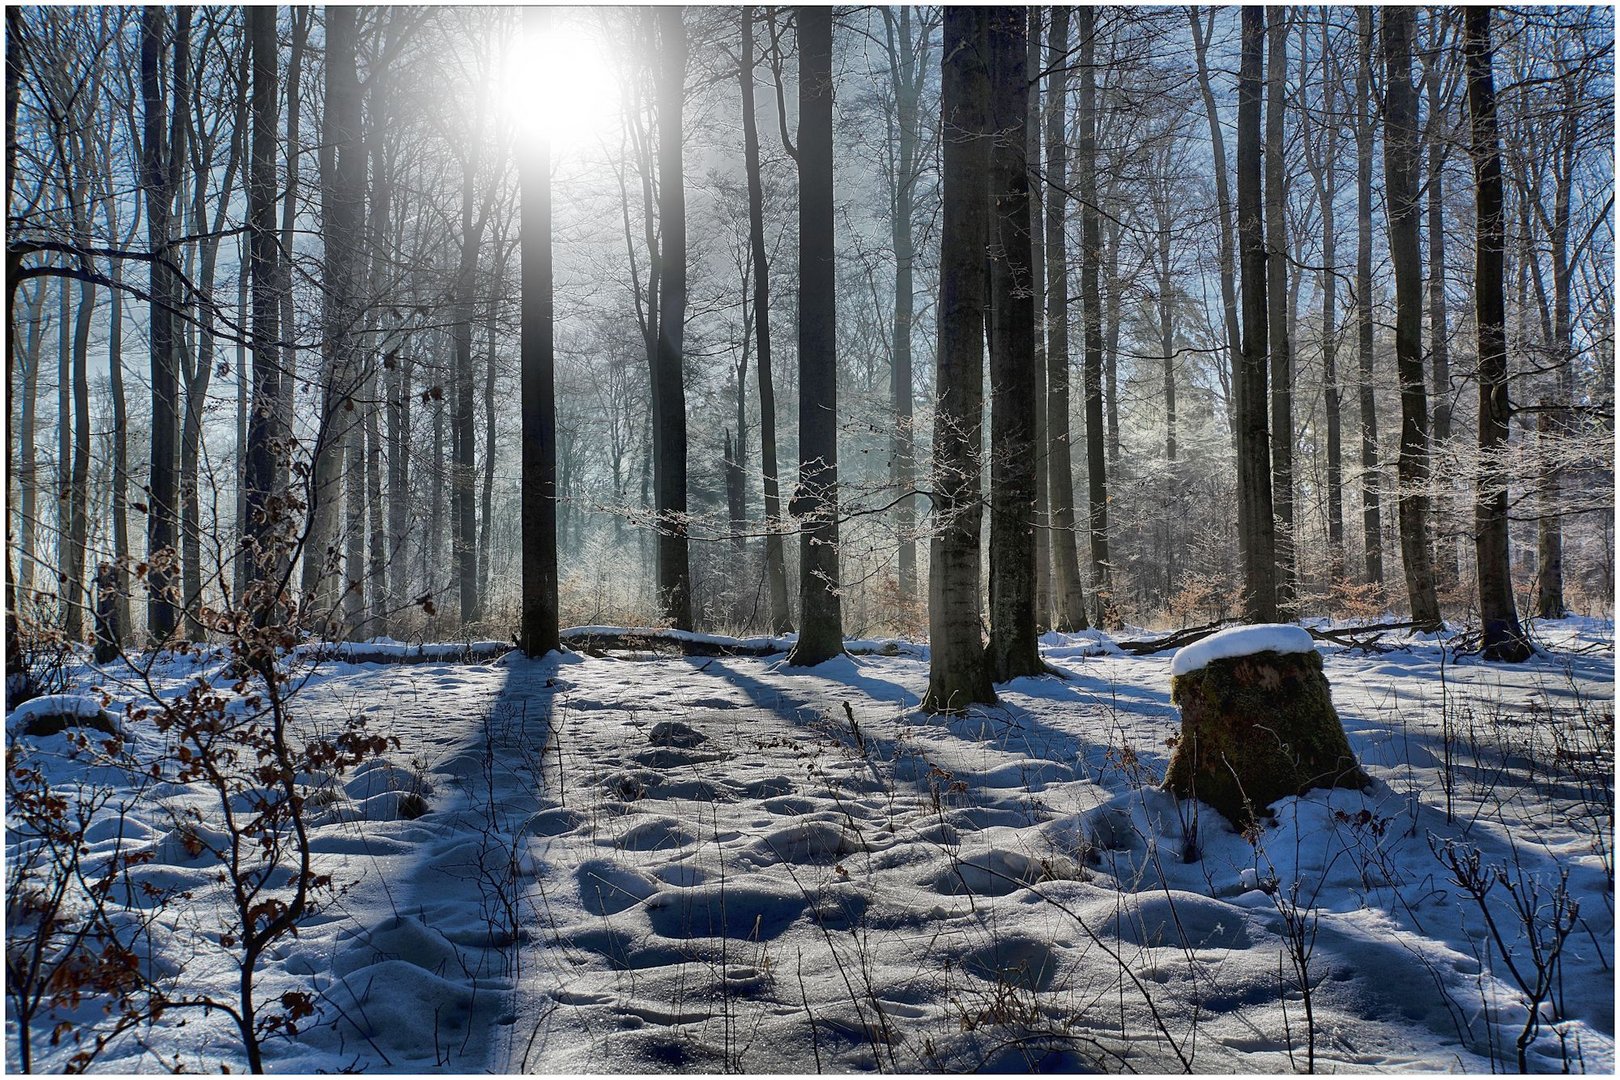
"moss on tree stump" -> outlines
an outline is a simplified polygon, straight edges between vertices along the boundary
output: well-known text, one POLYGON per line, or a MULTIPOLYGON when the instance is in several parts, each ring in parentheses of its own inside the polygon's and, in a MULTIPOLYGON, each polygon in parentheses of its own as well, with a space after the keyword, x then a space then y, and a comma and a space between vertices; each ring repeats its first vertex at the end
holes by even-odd
POLYGON ((1217 809, 1240 829, 1255 823, 1260 811, 1278 799, 1325 787, 1365 787, 1370 781, 1357 762, 1333 706, 1320 655, 1311 647, 1309 635, 1298 627, 1243 627, 1206 639, 1209 646, 1184 663, 1180 655, 1172 672, 1171 697, 1182 714, 1182 729, 1166 774, 1165 787, 1183 798, 1195 798, 1217 809), (1246 651, 1245 640, 1257 651, 1246 651))

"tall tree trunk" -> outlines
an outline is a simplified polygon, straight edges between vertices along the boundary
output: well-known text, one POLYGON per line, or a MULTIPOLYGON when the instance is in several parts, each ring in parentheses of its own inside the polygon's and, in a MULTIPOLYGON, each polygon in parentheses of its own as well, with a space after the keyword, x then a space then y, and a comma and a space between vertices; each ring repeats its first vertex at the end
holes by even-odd
POLYGON ((1121 283, 1118 269, 1119 263, 1121 224, 1117 217, 1109 220, 1104 248, 1106 252, 1102 274, 1103 287, 1104 365, 1107 464, 1110 471, 1117 470, 1120 457, 1118 355, 1122 321, 1120 317, 1121 283))
MULTIPOLYGON (((366 225, 370 256, 368 293, 374 301, 366 316, 370 356, 365 397, 365 491, 368 545, 366 575, 367 623, 372 634, 385 632, 389 613, 401 594, 390 589, 389 566, 395 559, 403 565, 401 536, 385 529, 382 416, 385 409, 389 414, 390 435, 395 423, 398 318, 395 311, 377 302, 396 293, 399 284, 392 278, 390 242, 393 233, 392 160, 388 150, 388 133, 393 127, 394 89, 387 66, 372 74, 369 99, 370 132, 364 144, 370 168, 366 225)), ((392 479, 393 462, 388 467, 392 479)))
POLYGON ((991 150, 990 193, 992 200, 990 385, 992 440, 988 664, 993 682, 1044 672, 1038 648, 1036 623, 1035 540, 1037 441, 1034 421, 1037 401, 1032 247, 1027 142, 1022 136, 1028 118, 1027 19, 1022 7, 996 8, 990 30, 991 122, 998 135, 991 150))
POLYGON ((323 325, 325 339, 320 424, 312 454, 309 506, 310 521, 304 549, 303 588, 317 632, 326 631, 341 615, 343 546, 338 526, 351 429, 356 421, 356 335, 358 328, 356 263, 362 240, 364 149, 360 136, 360 95, 356 64, 356 9, 329 4, 326 8, 326 92, 323 132, 321 191, 324 242, 323 325))
POLYGON ((800 369, 799 433, 800 471, 791 513, 802 521, 800 573, 800 633, 786 661, 791 666, 813 666, 844 652, 839 568, 836 268, 834 251, 832 9, 804 6, 796 9, 800 62, 798 156, 800 196, 798 345, 800 369))
POLYGON ((1233 215, 1223 131, 1218 108, 1210 81, 1207 54, 1213 30, 1216 9, 1211 8, 1207 24, 1200 24, 1200 13, 1196 7, 1188 7, 1188 14, 1194 41, 1198 81, 1210 130, 1220 228, 1219 261, 1220 286, 1228 349, 1227 366, 1232 372, 1237 368, 1241 349, 1241 335, 1236 287, 1236 246, 1234 236, 1233 215))
POLYGON ((1569 239, 1580 113, 1572 74, 1567 72, 1563 75, 1564 94, 1554 158, 1554 208, 1549 235, 1554 290, 1551 340, 1556 371, 1554 410, 1542 414, 1545 422, 1537 426, 1551 438, 1537 436, 1549 452, 1538 488, 1538 522, 1537 617, 1544 619, 1562 619, 1568 614, 1564 591, 1562 516, 1565 471, 1559 462, 1564 453, 1560 443, 1572 436, 1572 407, 1575 403, 1572 285, 1574 268, 1569 239))
POLYGON ((72 478, 71 471, 73 436, 72 411, 72 303, 73 281, 65 276, 59 280, 57 321, 57 421, 56 478, 54 487, 56 555, 52 569, 57 579, 54 591, 57 597, 59 618, 65 616, 65 604, 69 596, 61 573, 69 558, 72 478))
POLYGON ((410 352, 396 358, 387 415, 388 471, 388 534, 390 546, 390 596, 395 606, 411 601, 406 543, 411 526, 412 490, 411 461, 409 448, 412 444, 412 395, 414 391, 415 358, 410 352))
MULTIPOLYGON (((246 585, 265 587, 282 573, 278 534, 285 530, 290 509, 275 495, 282 490, 276 457, 286 449, 279 446, 283 388, 280 319, 285 277, 280 271, 276 230, 277 74, 276 8, 258 6, 246 8, 253 77, 252 129, 248 182, 248 275, 251 282, 252 394, 244 467, 245 531, 240 558, 248 565, 246 585)), ((254 612, 267 616, 278 598, 272 595, 255 598, 244 594, 240 599, 254 612)))
POLYGON ((1532 653, 1516 615, 1509 560, 1508 479, 1502 456, 1509 435, 1510 404, 1508 390, 1505 323, 1505 241, 1502 165, 1497 126, 1490 32, 1491 8, 1466 8, 1464 41, 1476 200, 1475 298, 1479 367, 1479 431, 1480 468, 1475 488, 1475 549, 1478 571, 1483 654, 1489 660, 1519 663, 1532 653))
POLYGON ((21 402, 18 430, 17 467, 15 471, 19 488, 16 552, 18 560, 17 583, 20 591, 14 593, 11 607, 13 612, 32 597, 38 555, 35 549, 36 525, 39 486, 37 456, 38 381, 47 291, 45 278, 37 281, 30 304, 29 330, 23 352, 24 357, 20 398, 21 402))
POLYGON ((1373 384, 1374 362, 1374 335, 1372 283, 1372 193, 1373 131, 1371 93, 1373 18, 1371 6, 1358 8, 1358 57, 1355 112, 1357 167, 1357 257, 1356 292, 1363 521, 1364 572, 1369 583, 1383 585, 1384 579, 1376 407, 1373 384))
MULTIPOLYGON (((22 77, 22 10, 16 5, 6 8, 6 177, 7 218, 15 199, 18 143, 17 113, 20 105, 22 77)), ((8 501, 6 524, 5 588, 6 600, 5 633, 6 678, 23 674, 18 614, 23 602, 18 571, 13 561, 14 554, 27 561, 32 546, 18 550, 14 545, 8 501)), ((13 391, 17 361, 16 320, 21 255, 10 251, 8 246, 6 261, 4 346, 6 370, 5 394, 8 398, 4 421, 7 452, 12 449, 12 425, 9 398, 13 391)), ((6 706, 12 705, 7 693, 6 706)))
MULTIPOLYGON (((477 241, 469 235, 463 235, 464 250, 458 282, 455 323, 452 329, 452 360, 453 376, 450 426, 451 538, 459 601, 459 618, 463 625, 478 621, 481 617, 477 584, 477 547, 474 469, 475 463, 474 388, 472 346, 472 279, 477 267, 477 241)), ((471 217, 472 182, 470 176, 464 190, 464 226, 471 217)))
POLYGON ((1287 39, 1291 21, 1286 8, 1268 8, 1267 90, 1264 157, 1266 212, 1268 341, 1270 348, 1271 449, 1273 502, 1276 522, 1277 598, 1280 612, 1292 612, 1295 597, 1296 559, 1294 543, 1293 452, 1293 350, 1288 316, 1289 304, 1286 163, 1284 156, 1285 102, 1287 75, 1287 39))
POLYGON ((980 579, 981 481, 985 288, 984 264, 989 235, 989 74, 985 62, 990 13, 982 8, 946 7, 942 51, 942 187, 934 449, 935 528, 930 557, 930 682, 921 707, 932 712, 961 712, 975 702, 995 702, 981 636, 980 579))
POLYGON ((444 563, 444 542, 446 515, 446 475, 445 432, 446 406, 444 398, 434 398, 432 419, 433 463, 430 479, 430 507, 428 529, 429 534, 423 546, 425 561, 423 577, 430 596, 439 584, 444 563))
MULTIPOLYGON (((1338 373, 1337 236, 1335 207, 1337 194, 1338 122, 1335 102, 1338 79, 1332 64, 1332 47, 1328 24, 1324 20, 1320 50, 1322 97, 1321 145, 1315 148, 1308 135, 1304 140, 1306 158, 1316 184, 1321 221, 1322 269, 1319 277, 1322 299, 1321 346, 1323 367, 1329 584, 1337 584, 1344 575, 1343 477, 1341 412, 1343 392, 1338 373)), ((1310 55, 1301 28, 1301 86, 1307 82, 1305 68, 1310 55)))
MULTIPOLYGON (((1433 396, 1432 440, 1435 453, 1444 455, 1452 433, 1452 399, 1446 302, 1444 199, 1444 166, 1450 142, 1450 103, 1442 100, 1441 86, 1444 73, 1441 19, 1447 17, 1433 8, 1428 15, 1429 47, 1422 55, 1428 114, 1426 120, 1429 349, 1433 396)), ((1435 561, 1438 588, 1451 589, 1459 579, 1458 548, 1454 533, 1442 526, 1435 561)), ((1447 518, 1453 501, 1453 482, 1444 469, 1435 489, 1436 509, 1447 518)))
POLYGON ((1438 631, 1442 626, 1437 598, 1428 527, 1429 486, 1428 439, 1429 418, 1422 355, 1422 272, 1419 236, 1421 213, 1417 183, 1418 152, 1416 95, 1411 79, 1413 9, 1386 7, 1382 41, 1385 70, 1385 172, 1389 222, 1389 241, 1396 288, 1396 359, 1401 388, 1402 428, 1398 467, 1400 489, 1398 503, 1402 557, 1413 621, 1424 631, 1438 631))
MULTIPOLYGON (((121 260, 110 260, 108 269, 111 285, 109 289, 110 307, 108 350, 109 391, 113 408, 112 455, 110 483, 114 565, 112 579, 116 592, 113 608, 118 645, 128 641, 132 630, 129 579, 129 565, 131 549, 128 525, 128 412, 123 370, 123 302, 121 260)), ((33 365, 37 369, 37 335, 33 365)))
MULTIPOLYGON (((70 470, 70 507, 67 538, 67 558, 62 569, 66 581, 64 634, 72 642, 82 641, 84 634, 84 613, 89 605, 85 576, 86 544, 89 524, 88 507, 91 443, 88 368, 89 337, 96 304, 96 288, 91 282, 81 281, 78 288, 79 298, 75 321, 72 359, 73 449, 70 470)), ((88 228, 81 236, 81 243, 88 247, 88 228)), ((65 413, 59 422, 66 424, 68 419, 65 413)))
POLYGON ((766 522, 765 557, 772 634, 785 634, 792 630, 786 575, 775 427, 776 419, 771 359, 769 271, 763 224, 763 201, 755 105, 753 26, 754 9, 744 7, 742 14, 742 56, 740 72, 746 178, 749 203, 749 230, 753 269, 753 318, 756 341, 757 373, 760 402, 761 458, 764 508, 766 522))
POLYGON ((1035 476, 1035 616, 1037 633, 1053 626, 1054 599, 1051 548, 1051 501, 1049 492, 1046 339, 1044 321, 1046 305, 1045 198, 1036 185, 1041 175, 1043 128, 1039 75, 1042 69, 1042 9, 1032 5, 1028 10, 1027 51, 1028 92, 1025 131, 1026 154, 1031 188, 1029 198, 1029 233, 1032 248, 1031 275, 1034 326, 1033 331, 1035 398, 1033 414, 1033 448, 1035 476))
POLYGON ((1237 460, 1238 530, 1244 570, 1244 615, 1250 622, 1273 622, 1278 617, 1275 544, 1267 408, 1268 317, 1267 252, 1262 217, 1261 112, 1266 38, 1265 9, 1250 7, 1242 9, 1242 41, 1238 96, 1236 167, 1238 226, 1242 280, 1242 358, 1233 379, 1237 414, 1238 441, 1237 460))
MULTIPOLYGON (((560 648, 558 583, 552 245, 552 218, 549 143, 535 138, 526 143, 520 163, 519 251, 521 268, 520 292, 522 592, 522 618, 518 646, 531 658, 560 648)), ((551 12, 533 6, 524 12, 524 32, 533 41, 550 30, 551 12)))
POLYGON ((1098 622, 1104 622, 1111 587, 1108 542, 1108 519, 1103 386, 1103 320, 1099 280, 1102 257, 1100 218, 1097 201, 1096 155, 1097 100, 1095 62, 1095 11, 1090 7, 1077 8, 1077 30, 1080 44, 1079 135, 1077 167, 1081 205, 1083 261, 1081 273, 1084 355, 1083 376, 1085 399, 1088 475, 1088 512, 1093 583, 1098 622))
POLYGON ((693 627, 687 515, 687 433, 684 378, 684 327, 687 290, 686 214, 682 157, 684 91, 687 47, 681 7, 667 7, 658 10, 661 55, 658 76, 658 212, 661 251, 657 351, 653 393, 655 459, 662 467, 655 470, 655 495, 658 518, 658 588, 660 609, 666 621, 679 630, 693 627))
POLYGON ((915 255, 913 223, 917 182, 921 92, 924 66, 913 43, 913 8, 883 8, 894 107, 895 168, 890 232, 896 263, 892 337, 891 397, 895 414, 895 429, 891 439, 891 481, 899 497, 895 507, 895 527, 898 539, 897 574, 900 605, 909 604, 917 595, 917 560, 915 488, 915 434, 913 426, 913 373, 912 336, 915 319, 915 255))
POLYGON ((168 19, 163 9, 149 8, 142 11, 140 73, 143 121, 141 182, 146 205, 149 249, 154 257, 150 271, 152 431, 148 491, 148 633, 155 644, 165 644, 175 632, 177 619, 172 568, 176 556, 178 495, 178 379, 181 338, 179 319, 180 286, 171 262, 174 256, 172 214, 179 161, 184 160, 184 109, 189 97, 190 46, 190 9, 175 8, 171 71, 174 81, 172 101, 166 103, 161 80, 161 51, 168 19))
POLYGON ((1047 443, 1056 630, 1076 632, 1088 626, 1082 582, 1078 564, 1070 418, 1069 291, 1067 231, 1067 192, 1062 189, 1067 167, 1066 122, 1068 89, 1069 7, 1052 7, 1048 33, 1045 129, 1046 147, 1046 175, 1054 181, 1045 186, 1047 205, 1045 220, 1047 363, 1047 443))
MULTIPOLYGON (((248 345, 251 328, 251 310, 249 304, 250 258, 247 232, 238 236, 238 277, 236 310, 239 326, 234 348, 235 404, 236 435, 234 524, 236 541, 230 588, 229 607, 234 610, 243 599, 249 578, 249 561, 246 554, 250 528, 248 522, 247 478, 248 438, 251 391, 248 345)), ((251 20, 247 20, 244 36, 244 47, 252 64, 251 20)), ((256 206, 251 193, 252 176, 250 160, 250 169, 244 188, 251 209, 256 206)), ((244 92, 251 94, 251 82, 244 92)))
POLYGON ((286 78, 286 160, 285 189, 282 204, 280 254, 273 263, 280 313, 279 323, 283 339, 279 377, 280 383, 271 435, 275 449, 273 456, 273 492, 280 494, 289 491, 290 471, 293 460, 293 407, 297 390, 298 358, 291 273, 299 205, 303 58, 314 8, 294 6, 290 9, 292 34, 286 78))
POLYGON ((497 241, 496 264, 491 295, 486 307, 484 333, 486 345, 485 375, 483 389, 483 424, 484 446, 481 474, 477 573, 479 594, 488 604, 494 528, 493 497, 497 439, 497 345, 499 298, 504 296, 506 276, 505 240, 497 241))

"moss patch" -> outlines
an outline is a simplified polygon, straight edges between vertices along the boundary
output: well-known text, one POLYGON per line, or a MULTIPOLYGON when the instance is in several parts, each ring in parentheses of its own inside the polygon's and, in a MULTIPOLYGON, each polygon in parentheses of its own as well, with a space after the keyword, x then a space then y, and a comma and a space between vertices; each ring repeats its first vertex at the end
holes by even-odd
POLYGON ((1355 759, 1332 702, 1320 655, 1316 652, 1283 654, 1267 651, 1247 656, 1213 661, 1200 669, 1171 679, 1171 697, 1182 713, 1181 735, 1170 761, 1164 787, 1182 797, 1197 799, 1217 809, 1240 829, 1253 824, 1259 811, 1276 800, 1322 787, 1363 787, 1370 781, 1355 759))

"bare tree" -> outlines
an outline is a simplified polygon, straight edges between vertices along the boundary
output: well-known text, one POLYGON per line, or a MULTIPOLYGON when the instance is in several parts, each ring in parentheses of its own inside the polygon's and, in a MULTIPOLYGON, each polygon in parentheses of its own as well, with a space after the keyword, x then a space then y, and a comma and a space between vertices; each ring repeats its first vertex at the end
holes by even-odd
POLYGON ((989 73, 986 63, 989 14, 984 8, 947 7, 944 14, 942 53, 942 219, 934 445, 935 530, 930 556, 930 682, 921 707, 932 712, 962 711, 973 703, 995 701, 981 636, 980 553, 984 322, 986 299, 985 255, 989 238, 989 73))
POLYGON ((658 207, 660 251, 656 362, 653 382, 654 482, 658 520, 658 594, 662 615, 676 629, 692 628, 691 578, 688 553, 686 408, 683 369, 684 327, 687 295, 686 208, 682 160, 684 91, 687 48, 681 8, 672 6, 658 9, 660 60, 658 71, 658 207))
POLYGON ((792 630, 787 587, 777 455, 775 396, 771 360, 769 271, 763 224, 763 191, 760 173, 760 153, 755 112, 753 8, 743 7, 741 16, 742 30, 740 73, 746 180, 749 200, 749 227, 753 288, 752 318, 756 339, 757 376, 760 400, 761 457, 764 507, 766 521, 765 558, 772 633, 783 634, 792 630))
MULTIPOLYGON (((532 135, 520 145, 520 255, 522 262, 521 303, 522 493, 522 620, 518 644, 527 656, 537 656, 559 648, 554 327, 550 154, 547 140, 532 135)), ((552 16, 548 8, 525 8, 523 28, 532 41, 547 33, 552 16)))
POLYGON ((1244 573, 1244 614, 1250 622, 1271 622, 1277 618, 1276 559, 1266 402, 1268 344, 1267 253, 1262 221, 1261 158, 1261 110, 1266 28, 1263 8, 1243 8, 1241 66, 1238 84, 1238 113, 1236 167, 1239 252, 1241 256, 1243 333, 1240 363, 1234 374, 1238 441, 1238 521, 1244 573))
POLYGON ((1418 142, 1416 96, 1411 78, 1413 9, 1392 6, 1385 9, 1382 42, 1385 71, 1385 170, 1390 249, 1396 288, 1396 356, 1400 387, 1402 422, 1398 470, 1400 486, 1398 504, 1403 565, 1413 621, 1423 630, 1436 631, 1442 628, 1436 592, 1428 524, 1430 479, 1428 458, 1429 420, 1422 354, 1422 272, 1419 238, 1421 211, 1417 186, 1418 142))
POLYGON ((1097 149, 1097 101, 1095 43, 1097 34, 1094 8, 1077 8, 1077 31, 1080 49, 1079 132, 1077 163, 1081 209, 1082 249, 1081 289, 1084 350, 1083 369, 1087 441, 1089 526, 1094 595, 1099 622, 1104 621, 1104 607, 1109 602, 1110 576, 1108 521, 1107 468, 1103 398, 1103 316, 1100 287, 1102 257, 1101 220, 1097 197, 1096 163, 1097 149))
POLYGON ((1532 654, 1519 622, 1513 596, 1509 558, 1508 482, 1501 456, 1508 439, 1510 408, 1507 373, 1505 301, 1505 242, 1503 180, 1492 61, 1491 26, 1492 8, 1474 7, 1465 11, 1464 51, 1466 59, 1471 140, 1469 145, 1475 172, 1476 232, 1475 265, 1476 327, 1479 364, 1479 418, 1478 441, 1481 463, 1475 489, 1475 542, 1484 656, 1492 661, 1521 662, 1532 654))
POLYGON ((1293 411, 1293 353, 1289 309, 1289 258, 1287 224, 1287 169, 1284 155, 1286 110, 1287 42, 1291 20, 1286 7, 1268 7, 1265 139, 1265 223, 1267 254, 1267 298, 1270 380, 1272 499, 1276 522, 1277 600, 1280 611, 1292 612, 1296 586, 1296 557, 1294 548, 1293 411))
POLYGON ((1372 171, 1373 161, 1372 68, 1373 8, 1357 8, 1358 61, 1355 88, 1355 124, 1357 172, 1357 264, 1355 290, 1358 350, 1359 399, 1361 436, 1361 490, 1363 509, 1363 540, 1366 580, 1382 586, 1384 580, 1376 403, 1374 396, 1374 333, 1372 283, 1372 171))
POLYGON ((990 26, 991 123, 995 134, 990 163, 990 196, 992 200, 990 381, 992 438, 988 664, 993 682, 1042 673, 1036 630, 1035 535, 1037 447, 1036 415, 1037 382, 1029 176, 1025 131, 1028 120, 1027 21, 1022 7, 996 8, 990 26))
POLYGON ((799 440, 800 473, 791 513, 802 520, 800 574, 801 633, 786 662, 793 666, 810 666, 844 653, 839 568, 837 406, 836 268, 834 259, 832 9, 806 6, 796 9, 799 51, 799 128, 797 144, 800 190, 798 344, 800 372, 799 440))
POLYGON ((1063 185, 1067 166, 1066 120, 1068 91, 1069 7, 1053 7, 1048 31, 1045 128, 1047 181, 1045 226, 1047 361, 1047 444, 1056 630, 1070 632, 1088 627, 1082 581, 1078 564, 1070 418, 1069 293, 1067 222, 1068 194, 1063 185))
POLYGON ((185 104, 189 99, 191 10, 175 8, 173 35, 166 35, 169 13, 150 7, 142 12, 140 74, 143 119, 141 180, 146 209, 150 274, 149 288, 152 407, 151 457, 148 490, 148 634, 157 643, 166 642, 176 631, 177 616, 172 575, 176 555, 178 494, 178 377, 182 344, 180 286, 173 260, 175 235, 172 210, 178 182, 178 166, 185 156, 185 104), (161 78, 164 37, 171 37, 173 98, 165 99, 161 78))

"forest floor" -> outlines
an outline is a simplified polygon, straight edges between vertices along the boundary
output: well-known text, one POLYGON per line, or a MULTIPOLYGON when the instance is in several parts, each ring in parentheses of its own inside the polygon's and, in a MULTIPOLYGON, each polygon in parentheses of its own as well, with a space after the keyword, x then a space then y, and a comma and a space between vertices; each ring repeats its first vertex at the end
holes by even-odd
MULTIPOLYGON (((1157 789, 1180 720, 1168 697, 1171 654, 1125 656, 1105 634, 1047 635, 1042 653, 1062 675, 1000 686, 1001 705, 947 719, 917 711, 928 670, 926 647, 906 643, 796 671, 774 658, 633 654, 474 663, 320 663, 295 696, 299 723, 327 732, 356 717, 399 745, 329 786, 308 841, 336 892, 259 963, 260 999, 311 992, 315 1014, 265 1047, 273 1071, 758 1072, 1104 1069, 1110 1071, 1505 1070, 1561 1071, 1614 1071, 1613 622, 1571 620, 1539 627, 1548 649, 1524 666, 1484 665, 1425 637, 1389 637, 1381 654, 1321 645, 1336 707, 1374 786, 1279 801, 1271 823, 1249 836, 1157 789), (1457 883, 1476 865, 1478 900, 1457 883)), ((208 906, 220 902, 217 865, 176 824, 213 806, 189 784, 128 784, 50 736, 8 742, 60 785, 98 783, 118 788, 85 838, 92 857, 116 843, 152 852, 123 901, 146 910, 144 959, 156 976, 229 995, 239 967, 208 906)), ((96 1067, 125 1070, 241 1068, 240 1039, 222 1015, 168 1016, 109 1045, 96 1067)), ((218 659, 160 665, 159 691, 180 694, 218 659)), ((149 723, 123 721, 136 760, 173 753, 149 723)), ((75 689, 104 686, 121 709, 120 674, 83 665, 75 689)), ((71 1047, 67 1039, 35 1062, 59 1069, 71 1047)), ((15 1065, 16 1027, 8 1008, 7 1061, 15 1065)))

